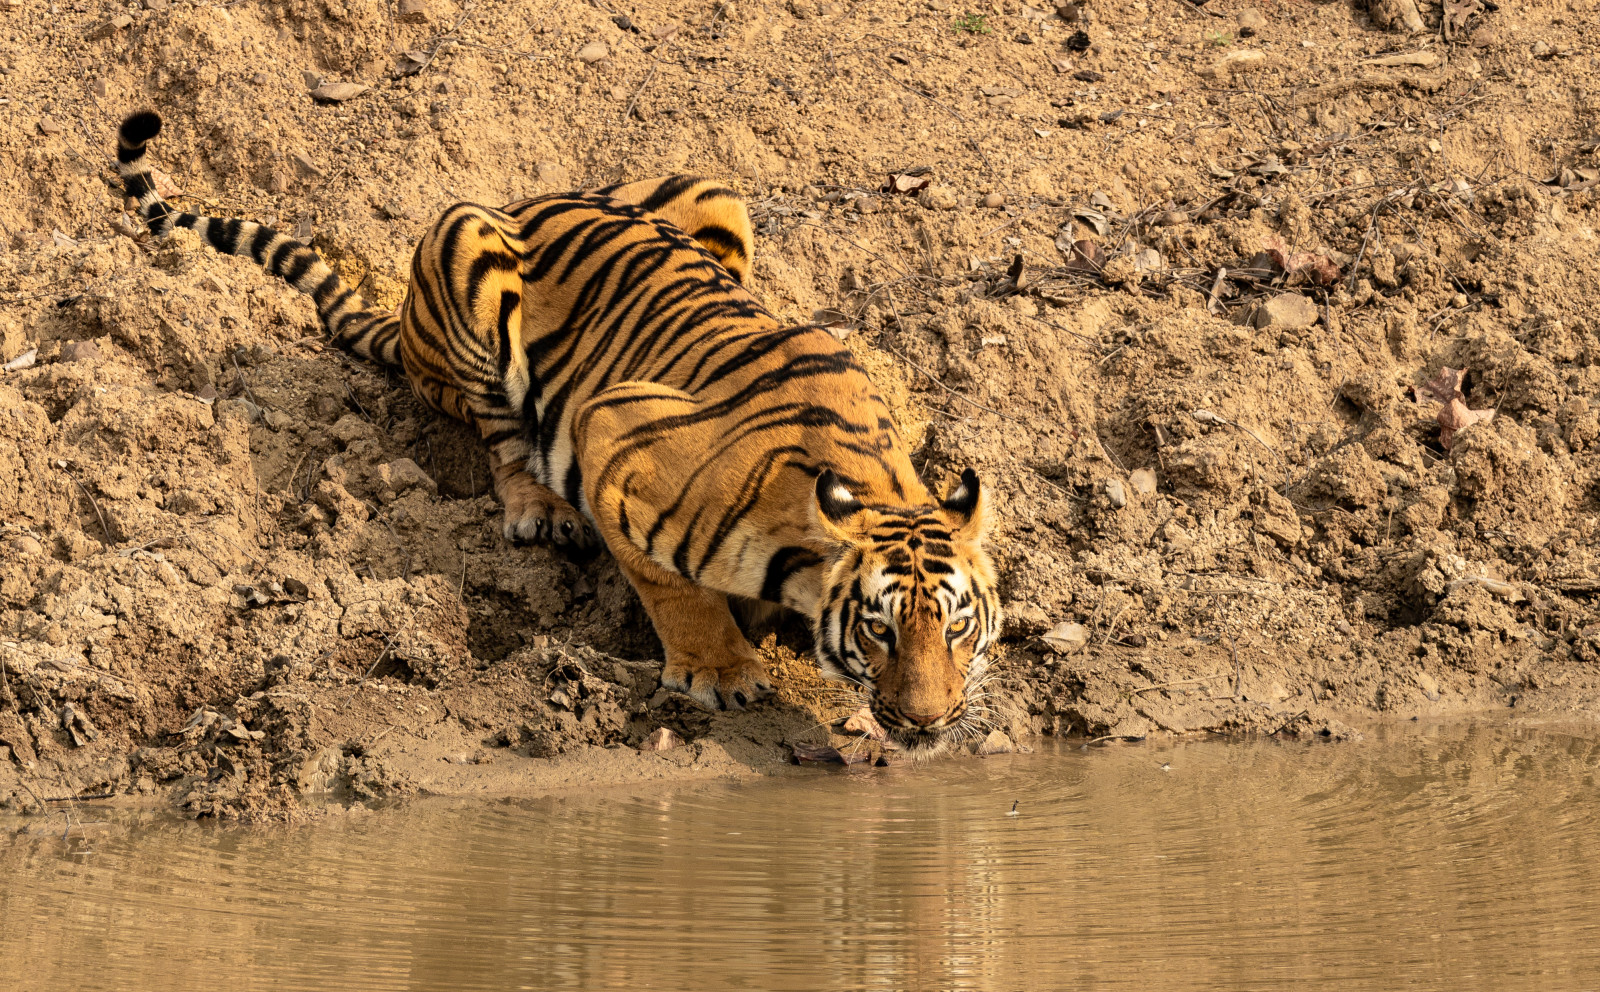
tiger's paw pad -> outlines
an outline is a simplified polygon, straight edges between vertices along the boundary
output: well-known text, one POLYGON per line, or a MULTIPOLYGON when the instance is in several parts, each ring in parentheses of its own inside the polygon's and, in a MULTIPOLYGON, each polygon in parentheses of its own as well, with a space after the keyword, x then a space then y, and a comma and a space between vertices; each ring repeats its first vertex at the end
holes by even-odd
POLYGON ((715 710, 741 710, 773 691, 773 685, 763 665, 754 659, 738 660, 719 668, 695 658, 669 660, 664 668, 661 681, 664 688, 688 695, 705 708, 715 710))
POLYGON ((592 524, 570 504, 546 490, 542 493, 516 487, 505 495, 506 510, 502 530, 507 539, 517 541, 548 542, 558 546, 569 546, 582 550, 589 550, 598 547, 600 539, 592 524))

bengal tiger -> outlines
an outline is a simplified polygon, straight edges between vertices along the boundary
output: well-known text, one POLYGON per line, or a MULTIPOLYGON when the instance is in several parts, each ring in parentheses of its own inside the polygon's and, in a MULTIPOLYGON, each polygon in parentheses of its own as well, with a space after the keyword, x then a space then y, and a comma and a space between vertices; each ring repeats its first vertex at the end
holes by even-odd
POLYGON ((1001 622, 994 568, 983 546, 992 513, 987 492, 969 467, 946 498, 935 500, 917 475, 889 411, 849 349, 824 328, 782 325, 746 288, 752 262, 750 220, 740 196, 719 183, 684 175, 527 199, 496 209, 464 201, 446 209, 414 249, 409 286, 397 313, 375 310, 309 247, 260 223, 180 212, 158 196, 145 152, 162 119, 148 110, 128 117, 120 126, 117 159, 125 191, 156 238, 186 226, 223 254, 246 255, 309 296, 334 343, 361 358, 403 368, 421 401, 476 428, 486 443, 507 537, 581 546, 604 542, 639 595, 665 650, 662 684, 712 708, 740 709, 773 690, 769 676, 730 612, 729 596, 779 603, 810 618, 821 671, 862 691, 876 720, 905 747, 932 749, 975 732, 982 721, 981 685, 1001 622))

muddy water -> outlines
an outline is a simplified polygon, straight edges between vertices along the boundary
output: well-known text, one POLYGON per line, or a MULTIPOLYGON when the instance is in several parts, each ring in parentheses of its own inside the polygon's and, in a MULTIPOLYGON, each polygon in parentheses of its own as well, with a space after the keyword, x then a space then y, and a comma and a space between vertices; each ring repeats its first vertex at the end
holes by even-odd
POLYGON ((91 835, 91 851, 36 833, 0 841, 0 987, 8 989, 967 989, 1286 989, 1530 989, 1579 988, 1600 983, 1600 746, 1593 732, 1482 726, 1396 729, 1350 744, 1188 742, 1077 749, 860 772, 810 771, 753 785, 698 787, 647 797, 597 796, 490 804, 438 800, 304 827, 236 828, 172 821, 113 824, 91 835))

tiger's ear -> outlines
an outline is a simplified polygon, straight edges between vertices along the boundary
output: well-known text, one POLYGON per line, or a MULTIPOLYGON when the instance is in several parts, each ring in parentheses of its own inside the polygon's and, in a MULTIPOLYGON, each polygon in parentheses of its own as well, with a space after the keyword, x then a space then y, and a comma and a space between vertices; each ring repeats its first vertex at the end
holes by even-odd
POLYGON ((840 542, 850 542, 859 535, 855 523, 864 506, 845 486, 832 469, 825 469, 817 476, 813 506, 813 527, 830 540, 840 542))
POLYGON ((991 513, 989 500, 976 474, 970 467, 963 471, 956 488, 941 502, 941 507, 949 519, 956 539, 974 543, 980 543, 990 527, 991 513))

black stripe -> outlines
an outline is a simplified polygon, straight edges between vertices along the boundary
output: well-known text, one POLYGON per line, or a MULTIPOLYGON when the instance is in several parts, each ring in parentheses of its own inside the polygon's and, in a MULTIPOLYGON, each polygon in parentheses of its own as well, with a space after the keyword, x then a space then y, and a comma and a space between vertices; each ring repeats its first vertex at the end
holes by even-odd
POLYGON ((676 176, 666 180, 648 197, 638 205, 645 211, 655 212, 668 203, 677 198, 700 181, 697 177, 687 176, 676 176))
POLYGON ((761 600, 782 604, 782 588, 789 578, 802 569, 813 567, 822 563, 822 558, 814 552, 806 548, 794 546, 786 546, 778 550, 769 560, 760 596, 761 600))

